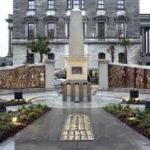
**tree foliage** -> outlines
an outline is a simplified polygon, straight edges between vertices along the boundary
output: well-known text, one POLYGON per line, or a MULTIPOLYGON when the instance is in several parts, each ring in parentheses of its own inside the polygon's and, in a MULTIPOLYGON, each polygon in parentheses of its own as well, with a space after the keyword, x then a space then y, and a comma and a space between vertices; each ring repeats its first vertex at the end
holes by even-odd
POLYGON ((110 52, 111 56, 111 62, 114 62, 114 58, 115 46, 114 45, 110 45, 107 51, 110 52))
POLYGON ((128 48, 130 45, 130 40, 129 39, 125 37, 124 39, 123 37, 121 44, 124 48, 125 59, 125 63, 128 63, 128 57, 127 59, 128 53, 128 48))
POLYGON ((38 40, 33 40, 28 42, 27 45, 27 46, 32 52, 36 52, 40 54, 40 62, 44 61, 43 60, 43 54, 46 54, 50 52, 52 50, 49 48, 49 44, 50 44, 47 38, 42 36, 38 36, 37 39, 38 40))

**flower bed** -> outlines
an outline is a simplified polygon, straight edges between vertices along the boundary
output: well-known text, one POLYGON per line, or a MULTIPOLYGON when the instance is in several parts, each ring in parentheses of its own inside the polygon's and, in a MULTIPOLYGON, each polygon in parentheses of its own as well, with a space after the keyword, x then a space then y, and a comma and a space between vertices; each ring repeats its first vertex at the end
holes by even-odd
POLYGON ((150 139, 150 111, 141 111, 138 109, 131 109, 129 105, 124 106, 118 105, 109 105, 104 108, 107 112, 108 112, 112 114, 119 119, 124 122, 131 127, 143 135, 150 139))
POLYGON ((123 104, 131 104, 144 105, 146 104, 146 101, 144 100, 142 100, 139 98, 132 99, 128 98, 124 99, 126 98, 123 98, 122 103, 123 104))
POLYGON ((24 100, 19 100, 13 99, 5 103, 6 106, 14 106, 27 104, 29 103, 27 102, 23 99, 24 100))
POLYGON ((18 111, 14 112, 10 111, 5 113, 0 113, 0 142, 4 141, 7 138, 13 135, 22 129, 35 120, 45 113, 50 110, 47 106, 44 106, 39 104, 37 105, 33 105, 28 107, 22 106, 18 111))

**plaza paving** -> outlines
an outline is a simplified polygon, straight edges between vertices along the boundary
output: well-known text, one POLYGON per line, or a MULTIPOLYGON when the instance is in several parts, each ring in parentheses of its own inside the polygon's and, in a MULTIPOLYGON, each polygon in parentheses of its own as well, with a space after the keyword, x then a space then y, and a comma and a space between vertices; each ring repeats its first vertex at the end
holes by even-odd
MULTIPOLYGON (((150 140, 142 136, 106 112, 101 108, 109 103, 121 103, 121 97, 128 97, 129 93, 119 92, 111 92, 105 91, 99 92, 92 96, 93 100, 91 103, 84 102, 82 103, 62 102, 62 97, 54 91, 52 92, 45 92, 25 93, 24 98, 28 99, 33 99, 33 103, 39 103, 46 104, 51 107, 53 107, 51 111, 46 114, 23 130, 18 133, 13 137, 4 142, 0 146, 0 150, 150 150, 150 140), (61 141, 61 137, 64 126, 67 119, 70 114, 81 114, 88 116, 91 125, 90 125, 93 135, 93 140, 83 140, 85 141, 74 140, 70 141, 70 140, 61 141)), ((8 95, 1 95, 0 97, 5 99, 9 99, 14 98, 12 94, 8 95)), ((150 95, 148 94, 140 94, 142 99, 148 98, 150 95)))

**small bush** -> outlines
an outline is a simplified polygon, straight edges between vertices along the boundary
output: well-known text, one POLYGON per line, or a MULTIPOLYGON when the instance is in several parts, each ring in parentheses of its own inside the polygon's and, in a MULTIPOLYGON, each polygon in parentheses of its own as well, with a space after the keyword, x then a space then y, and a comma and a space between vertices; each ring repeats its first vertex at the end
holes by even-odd
POLYGON ((10 136, 14 134, 19 130, 21 129, 40 116, 45 112, 49 109, 48 108, 47 106, 37 105, 33 105, 31 106, 27 106, 29 107, 23 106, 18 111, 14 112, 10 111, 5 113, 1 113, 0 116, 0 141, 2 141, 7 137, 10 135, 10 136), (17 121, 16 122, 12 122, 13 117, 17 117, 17 121))
POLYGON ((105 107, 105 110, 111 113, 121 120, 128 124, 129 126, 133 127, 133 128, 147 137, 150 138, 150 111, 141 111, 138 109, 131 109, 129 105, 124 106, 118 105, 109 105, 105 107))

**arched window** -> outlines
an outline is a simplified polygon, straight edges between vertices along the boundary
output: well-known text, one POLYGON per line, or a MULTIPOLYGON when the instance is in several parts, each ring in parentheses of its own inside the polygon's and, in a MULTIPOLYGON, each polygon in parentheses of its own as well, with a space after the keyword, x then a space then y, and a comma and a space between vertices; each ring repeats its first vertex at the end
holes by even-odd
POLYGON ((150 66, 150 62, 147 62, 146 65, 149 66, 150 66))
POLYGON ((119 57, 118 55, 119 59, 119 63, 125 63, 125 54, 123 53, 119 53, 119 57))
POLYGON ((55 55, 53 53, 49 53, 48 56, 49 61, 50 60, 54 60, 55 59, 55 55))
POLYGON ((98 59, 105 59, 105 53, 99 53, 98 55, 98 59))
POLYGON ((3 62, 2 65, 2 67, 5 67, 6 65, 7 64, 3 62))
POLYGON ((32 53, 28 54, 27 59, 27 63, 32 64, 34 64, 34 55, 35 54, 32 53))

